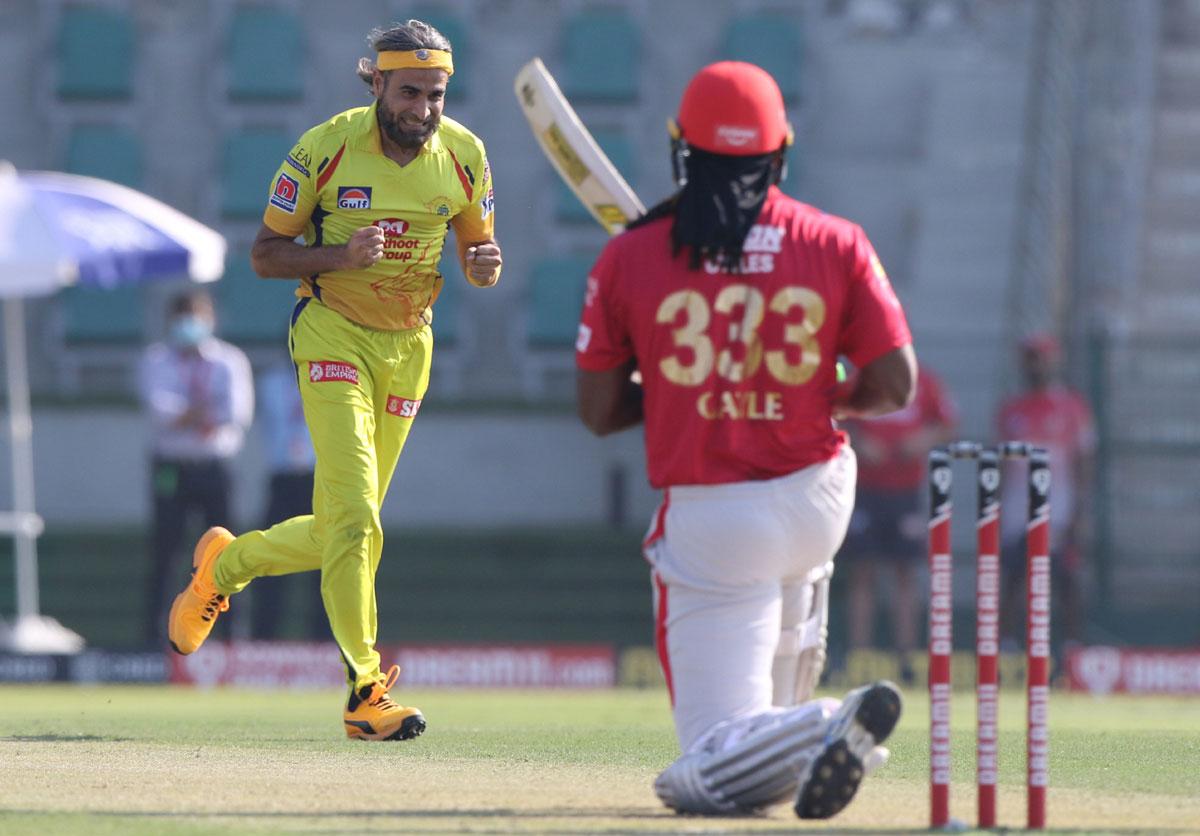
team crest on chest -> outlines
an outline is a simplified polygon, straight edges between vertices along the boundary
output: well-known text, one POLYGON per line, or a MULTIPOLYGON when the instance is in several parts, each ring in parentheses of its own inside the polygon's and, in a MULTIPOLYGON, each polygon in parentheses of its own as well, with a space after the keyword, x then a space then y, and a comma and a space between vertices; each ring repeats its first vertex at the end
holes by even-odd
POLYGON ((451 210, 451 202, 449 197, 441 195, 425 204, 425 208, 432 213, 442 217, 449 217, 451 210))

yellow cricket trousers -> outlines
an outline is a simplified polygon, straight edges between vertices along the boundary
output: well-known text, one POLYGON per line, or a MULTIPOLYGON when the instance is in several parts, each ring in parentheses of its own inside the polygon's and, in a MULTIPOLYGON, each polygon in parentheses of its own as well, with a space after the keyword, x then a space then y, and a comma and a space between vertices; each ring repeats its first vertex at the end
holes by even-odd
POLYGON ((428 324, 405 331, 380 331, 357 325, 314 299, 301 299, 293 315, 290 339, 293 360, 296 364, 305 417, 314 445, 316 460, 312 515, 291 518, 266 530, 243 533, 224 550, 213 571, 217 590, 229 596, 240 591, 256 577, 321 570, 321 594, 332 630, 348 670, 348 680, 355 689, 381 679, 379 654, 374 649, 377 633, 377 610, 374 581, 382 550, 380 508, 414 418, 428 386, 433 338, 428 324))

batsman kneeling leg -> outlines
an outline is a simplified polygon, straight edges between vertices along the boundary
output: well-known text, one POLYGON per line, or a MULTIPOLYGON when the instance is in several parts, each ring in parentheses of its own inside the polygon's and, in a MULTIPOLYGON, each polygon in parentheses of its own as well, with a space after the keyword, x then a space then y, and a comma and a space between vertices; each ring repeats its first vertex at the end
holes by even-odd
POLYGON ((682 813, 709 815, 749 815, 761 813, 772 806, 795 799, 796 814, 805 818, 826 818, 837 813, 852 799, 864 774, 887 759, 886 751, 877 747, 893 730, 900 713, 900 692, 890 683, 882 682, 852 691, 840 705, 834 700, 820 700, 786 710, 776 709, 748 718, 720 723, 655 779, 655 791, 664 804, 682 813))
POLYGON ((812 698, 825 667, 826 655, 829 589, 834 565, 831 561, 809 573, 800 583, 784 583, 782 593, 782 628, 772 668, 773 688, 773 705, 783 707, 798 705, 812 698))
POLYGON ((774 709, 752 717, 718 723, 685 754, 664 771, 655 782, 655 791, 664 804, 680 812, 703 814, 752 814, 794 797, 799 785, 799 776, 824 739, 833 704, 817 702, 786 710, 774 709))

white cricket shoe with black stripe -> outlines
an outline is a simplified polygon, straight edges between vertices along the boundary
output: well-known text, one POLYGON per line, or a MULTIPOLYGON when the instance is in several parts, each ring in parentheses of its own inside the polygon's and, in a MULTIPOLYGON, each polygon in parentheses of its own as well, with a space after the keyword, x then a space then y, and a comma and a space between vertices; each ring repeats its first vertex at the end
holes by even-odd
POLYGON ((848 693, 838 711, 830 720, 825 738, 823 751, 813 759, 802 777, 794 811, 799 817, 809 819, 825 819, 836 815, 852 800, 864 775, 878 768, 888 758, 887 750, 879 745, 891 734, 901 714, 902 700, 897 686, 887 681, 880 681, 848 693))
POLYGON ((719 723, 700 739, 692 749, 660 773, 653 788, 664 804, 680 813, 707 815, 760 815, 779 803, 794 803, 797 813, 805 818, 826 818, 839 812, 851 799, 863 777, 886 762, 889 752, 878 744, 890 734, 900 714, 900 694, 891 682, 879 682, 850 692, 842 702, 831 699, 817 700, 789 709, 772 709, 759 715, 719 723))

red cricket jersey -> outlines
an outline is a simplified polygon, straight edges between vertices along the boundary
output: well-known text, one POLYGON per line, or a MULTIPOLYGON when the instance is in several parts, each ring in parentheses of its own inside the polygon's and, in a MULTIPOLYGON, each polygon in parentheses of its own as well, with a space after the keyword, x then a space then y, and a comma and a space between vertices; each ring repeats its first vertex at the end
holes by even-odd
POLYGON ((1090 407, 1081 394, 1065 386, 1056 384, 1039 391, 1028 392, 1013 397, 1003 403, 999 411, 997 428, 1001 439, 1034 442, 1047 448, 1051 458, 1060 457, 1062 465, 1071 466, 1078 455, 1089 452, 1096 443, 1090 407))
MULTIPOLYGON (((1068 528, 1073 517, 1078 487, 1075 483, 1076 465, 1080 457, 1090 454, 1095 447, 1096 439, 1091 410, 1083 396, 1066 386, 1056 384, 1039 391, 1028 392, 1012 397, 1001 405, 997 420, 998 437, 1002 440, 1029 441, 1046 448, 1051 476, 1051 527, 1053 540, 1068 528)), ((1005 477, 1003 504, 1008 508, 1024 508, 1026 488, 1023 479, 1005 477)), ((1010 513, 1001 519, 1013 532, 1023 520, 1020 514, 1010 513)))
POLYGON ((762 480, 782 476, 834 456, 845 440, 830 417, 837 358, 845 355, 859 368, 912 340, 903 310, 869 241, 859 226, 794 200, 772 186, 758 220, 746 237, 741 274, 722 273, 710 264, 690 271, 686 251, 672 258, 669 217, 623 233, 609 242, 589 276, 577 347, 577 363, 582 370, 609 371, 636 357, 645 388, 645 432, 650 482, 656 487, 762 480))
POLYGON ((953 427, 958 421, 958 409, 934 373, 921 365, 915 396, 911 404, 900 410, 878 417, 854 422, 851 427, 853 439, 861 439, 864 446, 868 444, 883 454, 879 460, 868 461, 868 457, 860 454, 858 465, 858 486, 869 490, 901 492, 918 490, 924 483, 928 449, 912 449, 913 440, 929 426, 953 427))

